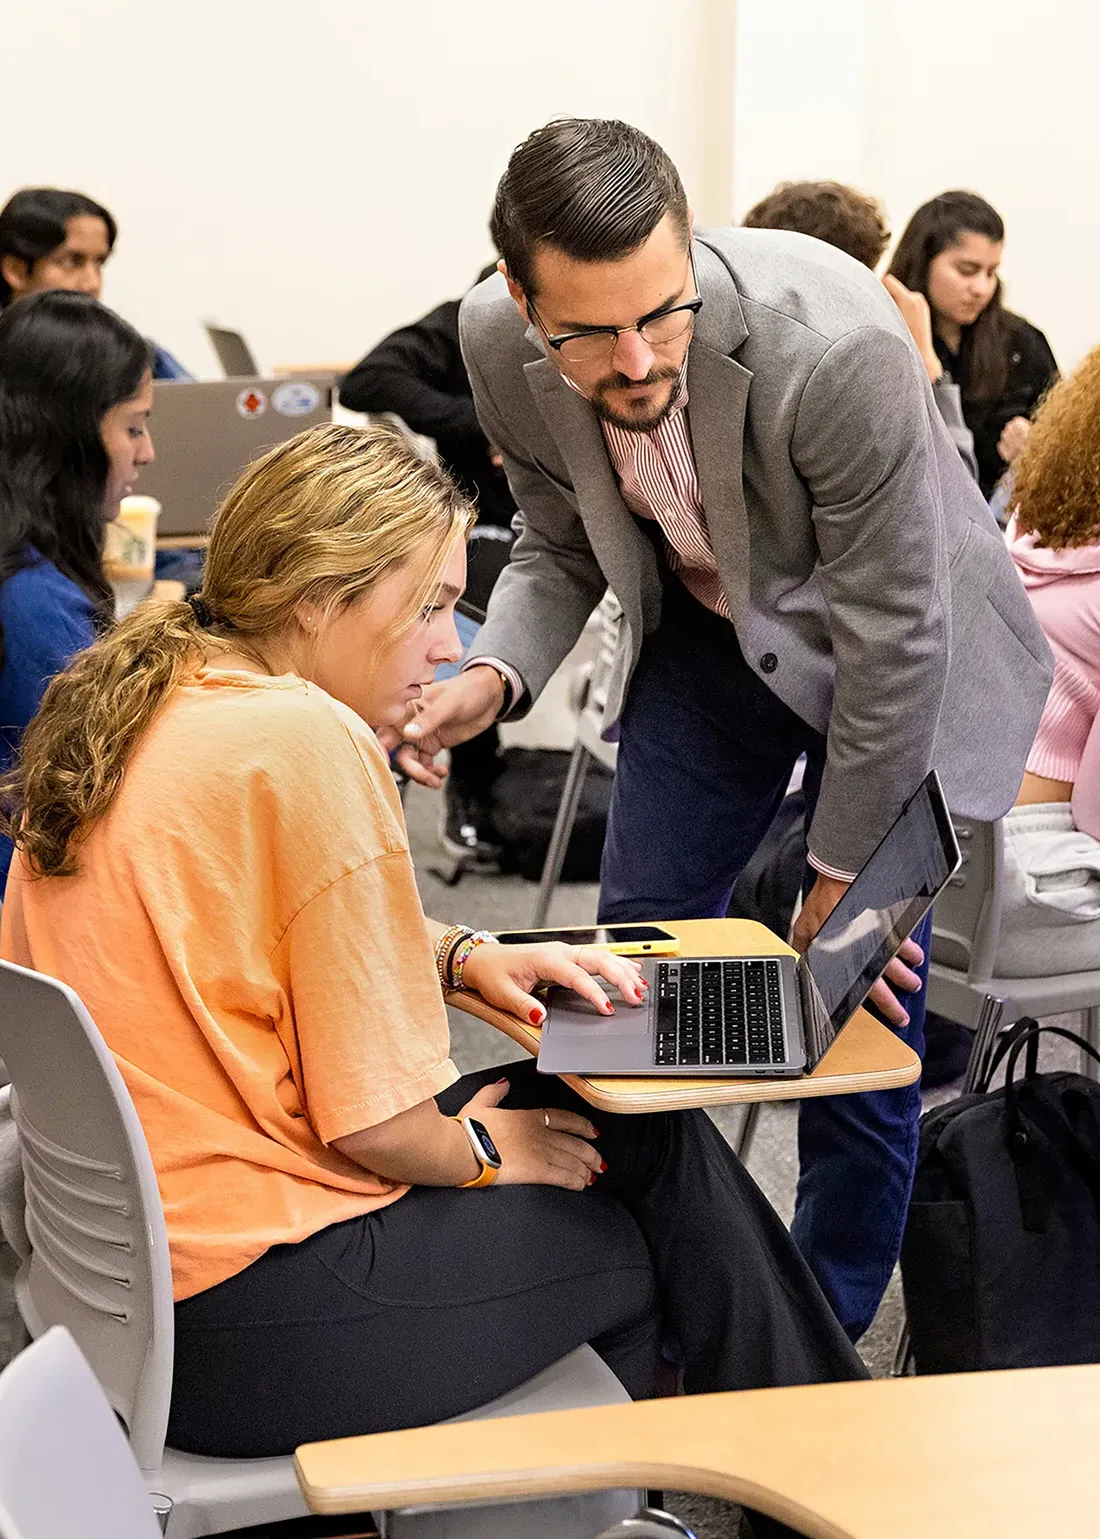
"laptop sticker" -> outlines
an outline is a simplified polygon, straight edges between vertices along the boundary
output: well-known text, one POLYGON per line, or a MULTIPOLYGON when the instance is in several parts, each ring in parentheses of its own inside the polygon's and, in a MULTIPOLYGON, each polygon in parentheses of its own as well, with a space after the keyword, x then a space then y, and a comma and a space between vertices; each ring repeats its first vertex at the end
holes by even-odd
POLYGON ((273 390, 271 398, 272 406, 277 413, 287 417, 299 417, 309 415, 318 408, 321 400, 320 391, 312 382, 292 380, 281 384, 273 390))
POLYGON ((246 419, 259 417, 266 411, 267 401, 264 391, 249 387, 240 391, 236 399, 236 408, 239 415, 246 419))

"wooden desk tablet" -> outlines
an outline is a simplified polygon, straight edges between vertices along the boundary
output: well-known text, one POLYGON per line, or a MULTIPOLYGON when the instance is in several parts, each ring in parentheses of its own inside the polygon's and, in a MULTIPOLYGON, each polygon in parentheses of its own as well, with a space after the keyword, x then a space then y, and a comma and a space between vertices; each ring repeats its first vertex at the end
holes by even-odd
MULTIPOLYGON (((920 1060, 902 1039, 861 1009, 856 1013, 811 1074, 797 1078, 592 1078, 568 1075, 562 1077, 590 1104, 602 1110, 624 1113, 673 1110, 702 1106, 794 1099, 893 1088, 913 1083, 920 1075, 920 1060)), ((682 957, 717 955, 778 955, 792 950, 765 926, 750 920, 720 919, 659 922, 679 937, 682 957)), ((472 992, 449 991, 446 1003, 476 1016, 507 1034, 532 1054, 537 1054, 540 1029, 489 1005, 472 992)))
POLYGON ((701 1493, 750 1505, 817 1539, 1093 1539, 1100 1531, 1100 1366, 1085 1366, 774 1389, 662 1400, 433 1427, 304 1445, 297 1450, 296 1469, 305 1500, 318 1513, 391 1510, 405 1505, 478 1501, 622 1487, 650 1487, 701 1493))

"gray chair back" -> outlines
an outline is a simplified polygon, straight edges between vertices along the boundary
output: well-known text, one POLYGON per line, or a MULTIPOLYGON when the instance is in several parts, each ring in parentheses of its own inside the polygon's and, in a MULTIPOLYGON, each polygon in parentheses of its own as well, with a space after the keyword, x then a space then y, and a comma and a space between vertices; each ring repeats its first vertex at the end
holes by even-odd
POLYGON ((167 1240, 159 1192, 146 1141, 128 1090, 106 1044, 76 993, 60 982, 7 963, 0 963, 0 1050, 13 1082, 12 1109, 20 1137, 25 1181, 27 1230, 34 1251, 16 1279, 16 1301, 32 1337, 59 1323, 70 1328, 114 1410, 126 1426, 138 1465, 147 1472, 160 1468, 167 1422, 173 1351, 173 1301, 167 1240))
POLYGON ((159 1539, 159 1526, 134 1457, 100 1387, 67 1330, 54 1327, 16 1357, 0 1376, 0 1533, 7 1539, 61 1539, 79 1535, 81 1539, 159 1539))
POLYGON ((1003 900, 1003 829, 1000 821, 985 823, 952 815, 961 854, 961 866, 935 902, 933 914, 932 961, 963 973, 970 979, 987 978, 992 973, 1000 931, 1003 900))

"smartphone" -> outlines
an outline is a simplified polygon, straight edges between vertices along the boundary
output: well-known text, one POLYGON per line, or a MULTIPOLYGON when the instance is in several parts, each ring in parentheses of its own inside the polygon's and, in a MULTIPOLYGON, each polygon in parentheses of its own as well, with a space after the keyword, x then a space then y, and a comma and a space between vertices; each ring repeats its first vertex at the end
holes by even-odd
POLYGON ((577 946, 596 946, 605 948, 621 955, 677 955, 681 949, 679 939, 671 932, 659 926, 644 924, 614 924, 603 926, 496 932, 496 937, 501 943, 530 945, 558 941, 577 946))

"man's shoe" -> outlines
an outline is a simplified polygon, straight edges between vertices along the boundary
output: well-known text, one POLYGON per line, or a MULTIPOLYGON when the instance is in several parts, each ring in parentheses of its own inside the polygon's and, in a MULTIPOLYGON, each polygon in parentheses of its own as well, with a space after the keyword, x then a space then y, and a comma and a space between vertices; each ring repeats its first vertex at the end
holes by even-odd
POLYGON ((441 816, 440 838, 442 846, 451 857, 468 865, 496 865, 502 853, 502 845, 494 823, 490 804, 486 798, 464 794, 462 790, 451 783, 444 786, 441 816))

